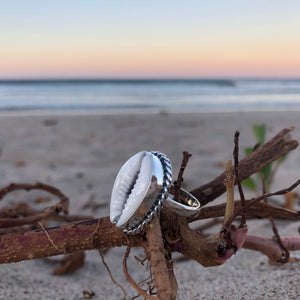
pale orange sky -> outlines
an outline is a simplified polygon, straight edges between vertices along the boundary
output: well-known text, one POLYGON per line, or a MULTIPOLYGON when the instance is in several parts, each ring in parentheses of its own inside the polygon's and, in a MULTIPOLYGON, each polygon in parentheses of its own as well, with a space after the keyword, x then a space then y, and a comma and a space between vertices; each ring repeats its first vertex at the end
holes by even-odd
POLYGON ((176 1, 141 3, 137 1, 106 3, 99 1, 88 2, 52 1, 48 2, 13 0, 2 6, 0 14, 0 78, 49 77, 263 77, 300 77, 300 19, 298 15, 300 8, 300 1, 253 1, 249 3, 234 1, 202 3, 198 1, 191 1, 188 6, 176 1))

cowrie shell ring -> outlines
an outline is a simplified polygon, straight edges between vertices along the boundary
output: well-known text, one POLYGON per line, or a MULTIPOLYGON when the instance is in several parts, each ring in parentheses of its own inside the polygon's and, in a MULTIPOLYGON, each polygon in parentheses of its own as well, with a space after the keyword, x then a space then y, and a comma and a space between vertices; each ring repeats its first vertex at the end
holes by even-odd
POLYGON ((156 151, 149 152, 145 151, 141 151, 129 159, 121 168, 115 180, 111 195, 110 212, 110 218, 111 222, 128 234, 137 234, 143 231, 149 222, 159 213, 163 206, 180 214, 186 216, 190 216, 196 213, 200 208, 200 203, 193 195, 182 189, 180 191, 180 199, 182 199, 182 203, 175 201, 168 197, 172 179, 172 169, 170 161, 166 155, 160 152, 156 151))

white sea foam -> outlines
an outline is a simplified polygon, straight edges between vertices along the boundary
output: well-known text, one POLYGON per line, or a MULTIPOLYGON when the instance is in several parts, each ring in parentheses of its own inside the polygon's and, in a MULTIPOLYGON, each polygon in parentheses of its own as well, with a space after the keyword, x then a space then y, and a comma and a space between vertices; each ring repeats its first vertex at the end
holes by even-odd
POLYGON ((201 111, 230 111, 273 110, 289 110, 300 109, 300 80, 293 79, 287 80, 274 79, 238 80, 194 80, 75 80, 29 81, 0 81, 0 111, 38 111, 38 113, 49 110, 53 112, 66 111, 84 111, 88 113, 98 112, 114 113, 127 112, 134 113, 163 111, 164 110, 173 112, 180 111, 190 112, 201 111))

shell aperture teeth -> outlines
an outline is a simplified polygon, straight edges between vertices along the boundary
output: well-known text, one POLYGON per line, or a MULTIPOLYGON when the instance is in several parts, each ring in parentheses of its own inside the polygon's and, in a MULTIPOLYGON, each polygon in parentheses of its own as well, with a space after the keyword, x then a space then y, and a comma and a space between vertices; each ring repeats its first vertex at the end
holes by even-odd
POLYGON ((120 216, 126 200, 129 190, 132 185, 133 178, 135 178, 135 175, 138 173, 141 162, 144 156, 144 152, 140 152, 127 161, 122 167, 119 172, 115 180, 111 196, 110 211, 110 218, 111 222, 116 223, 120 216))
POLYGON ((131 217, 137 210, 141 204, 149 188, 151 182, 153 159, 152 154, 146 151, 142 151, 130 158, 123 166, 119 172, 115 181, 111 197, 110 216, 110 220, 119 227, 124 227, 131 217))

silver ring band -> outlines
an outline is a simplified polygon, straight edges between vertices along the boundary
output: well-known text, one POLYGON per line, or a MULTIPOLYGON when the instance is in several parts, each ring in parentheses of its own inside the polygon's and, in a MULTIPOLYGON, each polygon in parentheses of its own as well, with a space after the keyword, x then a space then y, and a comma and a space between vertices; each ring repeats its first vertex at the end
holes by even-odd
POLYGON ((196 198, 191 194, 185 190, 181 188, 180 191, 180 199, 181 203, 178 202, 173 200, 174 199, 167 198, 166 202, 164 203, 164 207, 173 211, 183 216, 191 216, 197 213, 200 209, 201 205, 198 199, 196 198))

